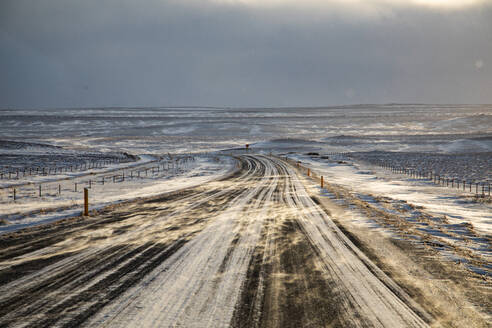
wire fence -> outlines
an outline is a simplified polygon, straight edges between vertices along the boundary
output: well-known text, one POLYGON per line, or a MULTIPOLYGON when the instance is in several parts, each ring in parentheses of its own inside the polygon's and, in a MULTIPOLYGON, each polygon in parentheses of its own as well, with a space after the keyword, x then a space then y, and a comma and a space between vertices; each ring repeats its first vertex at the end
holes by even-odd
MULTIPOLYGON (((445 174, 436 172, 423 167, 414 167, 410 168, 399 165, 395 165, 391 163, 378 159, 374 160, 365 160, 358 158, 356 159, 382 168, 394 174, 399 174, 408 176, 414 179, 419 179, 431 182, 436 185, 474 194, 476 197, 487 198, 491 199, 491 182, 487 180, 483 181, 479 181, 469 178, 459 178, 447 176, 445 174)), ((352 154, 354 153, 346 152, 333 152, 321 155, 312 153, 312 155, 317 156, 322 159, 328 159, 344 163, 348 160, 353 159, 352 154)))
POLYGON ((186 164, 195 161, 195 156, 189 155, 174 156, 176 157, 162 158, 153 161, 122 168, 115 168, 109 171, 99 172, 90 171, 92 170, 106 167, 103 165, 117 164, 124 163, 117 160, 110 162, 106 161, 102 162, 95 162, 82 166, 82 170, 87 170, 87 174, 80 176, 76 176, 61 178, 54 181, 28 182, 16 185, 0 188, 0 202, 19 201, 21 200, 26 201, 40 199, 55 198, 70 194, 82 192, 85 187, 91 189, 97 186, 100 189, 111 184, 117 184, 130 181, 135 181, 147 179, 156 179, 164 177, 177 172, 186 164))

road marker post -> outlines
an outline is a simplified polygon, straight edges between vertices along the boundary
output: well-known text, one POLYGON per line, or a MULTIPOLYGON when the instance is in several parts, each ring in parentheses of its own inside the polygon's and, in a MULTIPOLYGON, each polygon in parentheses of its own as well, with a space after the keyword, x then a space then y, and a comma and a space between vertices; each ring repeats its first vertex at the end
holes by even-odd
POLYGON ((310 170, 308 167, 307 172, 307 176, 310 176, 310 170))
POLYGON ((324 186, 324 179, 322 175, 321 177, 321 183, 320 184, 322 189, 324 186))
POLYGON ((88 209, 88 188, 84 188, 84 214, 82 215, 86 216, 89 216, 88 209))

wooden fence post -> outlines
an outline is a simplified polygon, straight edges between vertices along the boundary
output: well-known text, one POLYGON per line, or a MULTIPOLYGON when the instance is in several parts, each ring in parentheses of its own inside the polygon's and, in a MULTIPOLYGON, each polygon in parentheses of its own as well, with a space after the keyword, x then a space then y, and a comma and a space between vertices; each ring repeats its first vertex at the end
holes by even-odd
POLYGON ((322 175, 321 177, 321 188, 325 187, 324 186, 324 179, 322 175))
POLYGON ((88 210, 88 188, 84 188, 84 214, 82 215, 87 216, 89 215, 88 210))

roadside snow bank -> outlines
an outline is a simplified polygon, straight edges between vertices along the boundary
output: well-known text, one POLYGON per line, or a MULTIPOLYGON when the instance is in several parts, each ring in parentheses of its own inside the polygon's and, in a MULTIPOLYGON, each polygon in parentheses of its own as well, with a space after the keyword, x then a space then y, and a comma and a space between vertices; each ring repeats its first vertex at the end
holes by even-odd
POLYGON ((403 175, 393 174, 378 167, 357 163, 330 161, 324 159, 295 154, 290 154, 288 157, 302 162, 318 174, 323 176, 326 181, 333 184, 337 184, 355 192, 369 194, 374 196, 389 197, 394 199, 403 200, 416 206, 421 206, 431 213, 437 215, 446 216, 450 222, 457 224, 467 222, 472 224, 477 231, 492 235, 492 209, 490 205, 468 201, 462 196, 471 194, 465 192, 438 186, 423 180, 410 178, 403 175))

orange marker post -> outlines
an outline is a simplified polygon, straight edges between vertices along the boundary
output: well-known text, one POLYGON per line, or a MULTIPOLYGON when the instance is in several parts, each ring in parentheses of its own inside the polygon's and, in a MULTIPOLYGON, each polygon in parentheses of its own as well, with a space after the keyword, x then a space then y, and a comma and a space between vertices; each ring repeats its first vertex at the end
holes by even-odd
POLYGON ((310 176, 310 170, 308 167, 307 172, 307 176, 310 176))
POLYGON ((324 179, 322 175, 321 177, 321 183, 320 184, 322 189, 324 186, 324 179))

